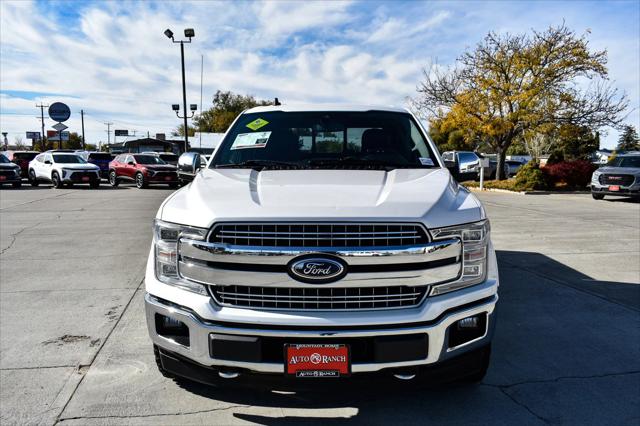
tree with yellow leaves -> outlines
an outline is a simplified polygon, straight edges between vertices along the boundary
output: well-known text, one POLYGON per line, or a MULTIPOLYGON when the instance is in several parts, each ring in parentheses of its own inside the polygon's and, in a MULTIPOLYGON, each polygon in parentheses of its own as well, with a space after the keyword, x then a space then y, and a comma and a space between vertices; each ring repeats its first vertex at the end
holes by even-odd
POLYGON ((424 79, 418 86, 418 95, 412 102, 422 115, 434 116, 451 128, 462 129, 467 140, 479 140, 489 144, 498 155, 497 179, 501 179, 506 152, 512 143, 526 133, 545 132, 567 125, 596 129, 606 126, 618 127, 624 118, 623 114, 628 105, 627 97, 608 82, 607 51, 590 51, 586 35, 578 36, 563 24, 544 31, 518 35, 489 33, 473 50, 463 53, 452 67, 444 68, 435 66, 424 70, 424 79))

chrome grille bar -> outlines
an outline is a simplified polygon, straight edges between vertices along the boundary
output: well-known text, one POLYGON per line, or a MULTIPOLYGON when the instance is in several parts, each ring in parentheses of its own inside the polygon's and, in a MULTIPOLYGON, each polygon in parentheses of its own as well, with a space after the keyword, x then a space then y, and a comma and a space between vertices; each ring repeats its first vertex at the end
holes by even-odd
POLYGON ((429 243, 430 239, 425 229, 419 224, 377 223, 223 223, 215 226, 210 234, 209 242, 229 244, 239 246, 316 247, 344 247, 348 246, 363 247, 386 246, 391 247, 429 243))
POLYGON ((373 310, 407 308, 419 305, 427 294, 428 286, 415 287, 405 286, 379 287, 327 288, 314 287, 310 288, 297 288, 257 287, 233 285, 226 286, 208 286, 210 294, 219 305, 232 307, 255 308, 274 310, 289 310, 293 309, 308 310, 373 310))

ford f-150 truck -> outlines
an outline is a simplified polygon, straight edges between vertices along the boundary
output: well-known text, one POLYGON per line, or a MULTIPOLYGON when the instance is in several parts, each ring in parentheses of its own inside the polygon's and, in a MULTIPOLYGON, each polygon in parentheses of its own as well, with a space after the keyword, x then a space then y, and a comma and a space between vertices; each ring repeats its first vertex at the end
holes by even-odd
POLYGON ((279 106, 248 109, 232 123, 213 158, 191 183, 170 195, 158 209, 146 274, 145 315, 159 368, 164 375, 210 383, 244 374, 264 373, 299 378, 338 377, 377 372, 405 379, 444 370, 449 377, 470 382, 482 380, 489 364, 490 344, 496 320, 498 270, 486 212, 477 198, 453 179, 425 130, 411 113, 403 109, 351 106, 279 106))

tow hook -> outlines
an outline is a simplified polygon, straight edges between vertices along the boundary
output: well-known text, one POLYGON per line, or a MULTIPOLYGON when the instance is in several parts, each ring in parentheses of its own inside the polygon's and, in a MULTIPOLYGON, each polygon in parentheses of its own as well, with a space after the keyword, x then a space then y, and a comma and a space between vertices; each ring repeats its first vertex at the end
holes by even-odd
POLYGON ((231 370, 220 370, 219 372, 218 370, 219 377, 223 378, 224 379, 232 379, 236 378, 241 374, 237 371, 231 370))

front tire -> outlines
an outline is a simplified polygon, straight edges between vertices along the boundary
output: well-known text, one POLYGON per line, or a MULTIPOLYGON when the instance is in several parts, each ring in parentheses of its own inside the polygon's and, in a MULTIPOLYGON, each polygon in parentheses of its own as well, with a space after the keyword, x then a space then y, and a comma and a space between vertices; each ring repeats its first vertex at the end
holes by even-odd
POLYGON ((592 193, 592 195, 593 199, 597 200, 601 200, 604 199, 604 194, 602 194, 592 193))
POLYGON ((53 172, 52 175, 52 182, 54 187, 58 189, 64 188, 63 187, 63 183, 57 172, 53 172))
POLYGON ((148 184, 147 184, 142 173, 137 173, 135 177, 136 188, 141 189, 146 188, 148 184))
POLYGON ((109 172, 109 182, 112 187, 118 187, 119 183, 119 180, 115 171, 113 170, 109 172))
POLYGON ((30 169, 28 175, 30 183, 33 187, 37 187, 39 184, 34 170, 32 169, 30 169))

